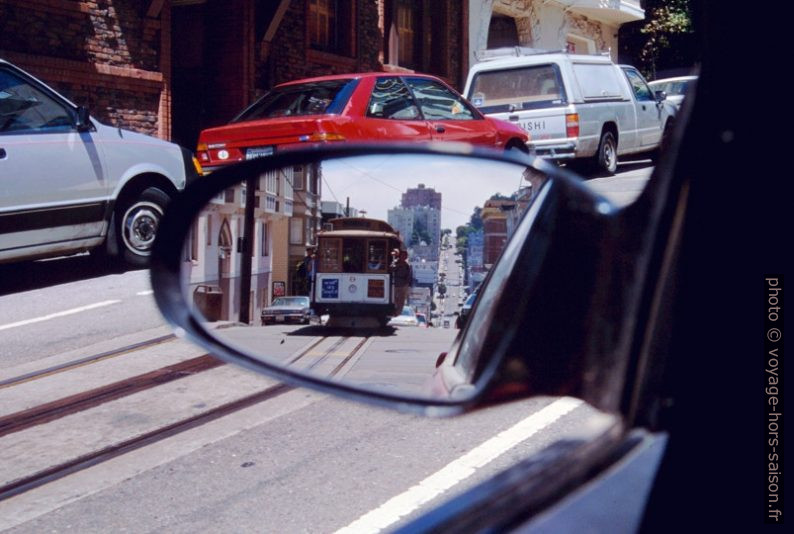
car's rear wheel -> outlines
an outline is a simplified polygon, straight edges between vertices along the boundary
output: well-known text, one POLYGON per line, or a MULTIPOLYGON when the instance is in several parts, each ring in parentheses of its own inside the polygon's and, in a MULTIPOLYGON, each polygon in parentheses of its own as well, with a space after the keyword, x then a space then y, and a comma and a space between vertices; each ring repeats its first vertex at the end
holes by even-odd
POLYGON ((159 224, 170 198, 164 191, 155 187, 150 187, 145 189, 131 201, 120 206, 116 215, 118 227, 117 232, 119 249, 122 257, 129 264, 135 267, 143 267, 148 265, 151 249, 159 224))
POLYGON ((615 173, 617 169, 617 143, 614 134, 610 131, 603 131, 595 157, 595 165, 598 170, 607 173, 611 175, 615 173))

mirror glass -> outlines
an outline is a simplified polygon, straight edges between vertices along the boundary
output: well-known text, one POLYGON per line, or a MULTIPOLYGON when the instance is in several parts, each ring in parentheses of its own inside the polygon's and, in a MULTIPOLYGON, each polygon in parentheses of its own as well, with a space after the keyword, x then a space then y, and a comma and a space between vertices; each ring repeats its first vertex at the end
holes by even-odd
POLYGON ((466 330, 467 323, 487 315, 487 310, 471 316, 480 287, 521 220, 548 180, 544 174, 532 168, 508 162, 440 155, 380 155, 329 160, 265 172, 219 192, 200 212, 184 245, 182 275, 184 294, 205 327, 217 339, 267 363, 322 378, 347 382, 355 386, 415 397, 471 392, 477 354, 440 358, 466 330))

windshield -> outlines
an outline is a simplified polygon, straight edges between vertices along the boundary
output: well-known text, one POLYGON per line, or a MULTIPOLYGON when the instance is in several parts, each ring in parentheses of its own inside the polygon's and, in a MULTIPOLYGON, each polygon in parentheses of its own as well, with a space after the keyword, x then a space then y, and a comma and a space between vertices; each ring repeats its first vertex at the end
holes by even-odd
POLYGON ((654 90, 663 90, 669 96, 685 95, 691 80, 677 80, 679 81, 657 82, 653 82, 649 84, 654 90))
POLYGON ((309 306, 309 299, 305 297, 290 298, 288 297, 283 297, 277 298, 273 301, 273 306, 309 306))
POLYGON ((275 88, 238 116, 233 122, 240 122, 261 119, 295 116, 317 115, 329 113, 339 113, 343 108, 350 96, 350 89, 354 81, 350 79, 337 80, 299 84, 275 88))

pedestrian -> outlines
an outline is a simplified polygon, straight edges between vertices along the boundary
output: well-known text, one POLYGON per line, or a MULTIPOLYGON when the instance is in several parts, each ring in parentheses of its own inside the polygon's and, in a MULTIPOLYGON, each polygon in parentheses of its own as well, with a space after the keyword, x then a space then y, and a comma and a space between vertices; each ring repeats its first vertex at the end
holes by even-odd
POLYGON ((408 256, 407 251, 396 249, 392 253, 395 258, 391 266, 391 270, 394 287, 394 295, 395 315, 399 315, 402 311, 408 296, 412 281, 412 269, 410 265, 407 261, 408 256))
POLYGON ((315 260, 314 247, 310 246, 306 246, 306 254, 302 260, 298 264, 296 270, 296 294, 303 295, 310 295, 312 283, 314 278, 315 270, 315 260))

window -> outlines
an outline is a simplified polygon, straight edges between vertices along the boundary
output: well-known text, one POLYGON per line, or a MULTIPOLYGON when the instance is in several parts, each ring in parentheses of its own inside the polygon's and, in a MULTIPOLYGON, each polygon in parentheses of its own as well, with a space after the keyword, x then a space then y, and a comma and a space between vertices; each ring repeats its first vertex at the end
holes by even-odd
POLYGON ((290 219, 290 244, 305 244, 304 229, 304 222, 302 217, 294 217, 290 219))
POLYGON ((386 240, 368 240, 367 257, 367 272, 381 273, 385 273, 388 267, 386 262, 388 249, 387 242, 386 240))
POLYGON ((371 96, 366 116, 376 118, 409 120, 420 118, 419 110, 410 91, 399 77, 384 77, 377 80, 371 96))
POLYGON ((342 253, 343 259, 343 272, 348 273, 357 273, 364 272, 363 266, 365 253, 365 241, 361 239, 343 239, 343 249, 342 253))
POLYGON ((270 225, 266 223, 262 222, 260 225, 260 245, 261 257, 269 256, 269 237, 270 225))
POLYGON ((306 83, 281 87, 275 89, 269 92, 235 118, 232 122, 237 122, 289 116, 298 116, 339 113, 343 110, 357 84, 356 80, 343 79, 320 82, 306 83))
POLYGON ((398 64, 409 69, 417 69, 421 63, 421 44, 419 40, 420 35, 419 12, 417 0, 399 0, 396 7, 396 26, 399 43, 398 46, 398 64))
POLYGON ((341 272, 340 251, 341 253, 341 239, 336 238, 322 239, 319 248, 319 261, 318 272, 335 273, 341 272))
POLYGON ((66 108, 52 98, 32 86, 11 72, 4 70, 0 70, 0 135, 19 131, 30 132, 53 133, 71 131, 74 127, 72 116, 66 108))
POLYGON ((630 69, 624 70, 631 85, 637 100, 640 101, 653 101, 655 100, 653 92, 650 89, 642 76, 637 72, 630 69))
POLYGON ((483 71, 475 75, 468 97, 472 103, 485 113, 506 112, 512 106, 518 109, 529 109, 564 103, 566 96, 559 76, 558 69, 555 65, 549 64, 503 70, 483 71))
POLYGON ((279 206, 278 200, 279 188, 279 171, 271 171, 260 176, 260 187, 263 180, 264 184, 265 198, 263 209, 269 212, 278 212, 279 206))
POLYGON ((305 189, 305 182, 304 175, 307 169, 306 167, 302 166, 294 166, 292 174, 292 185, 293 189, 297 191, 301 191, 305 189))
POLYGON ((406 81, 411 88, 420 106, 424 118, 431 120, 471 120, 476 118, 472 111, 464 101, 439 82, 424 78, 407 78, 406 81))
POLYGON ((309 0, 308 11, 308 40, 310 49, 351 57, 354 55, 354 32, 350 29, 355 27, 353 15, 353 2, 349 0, 309 0))

